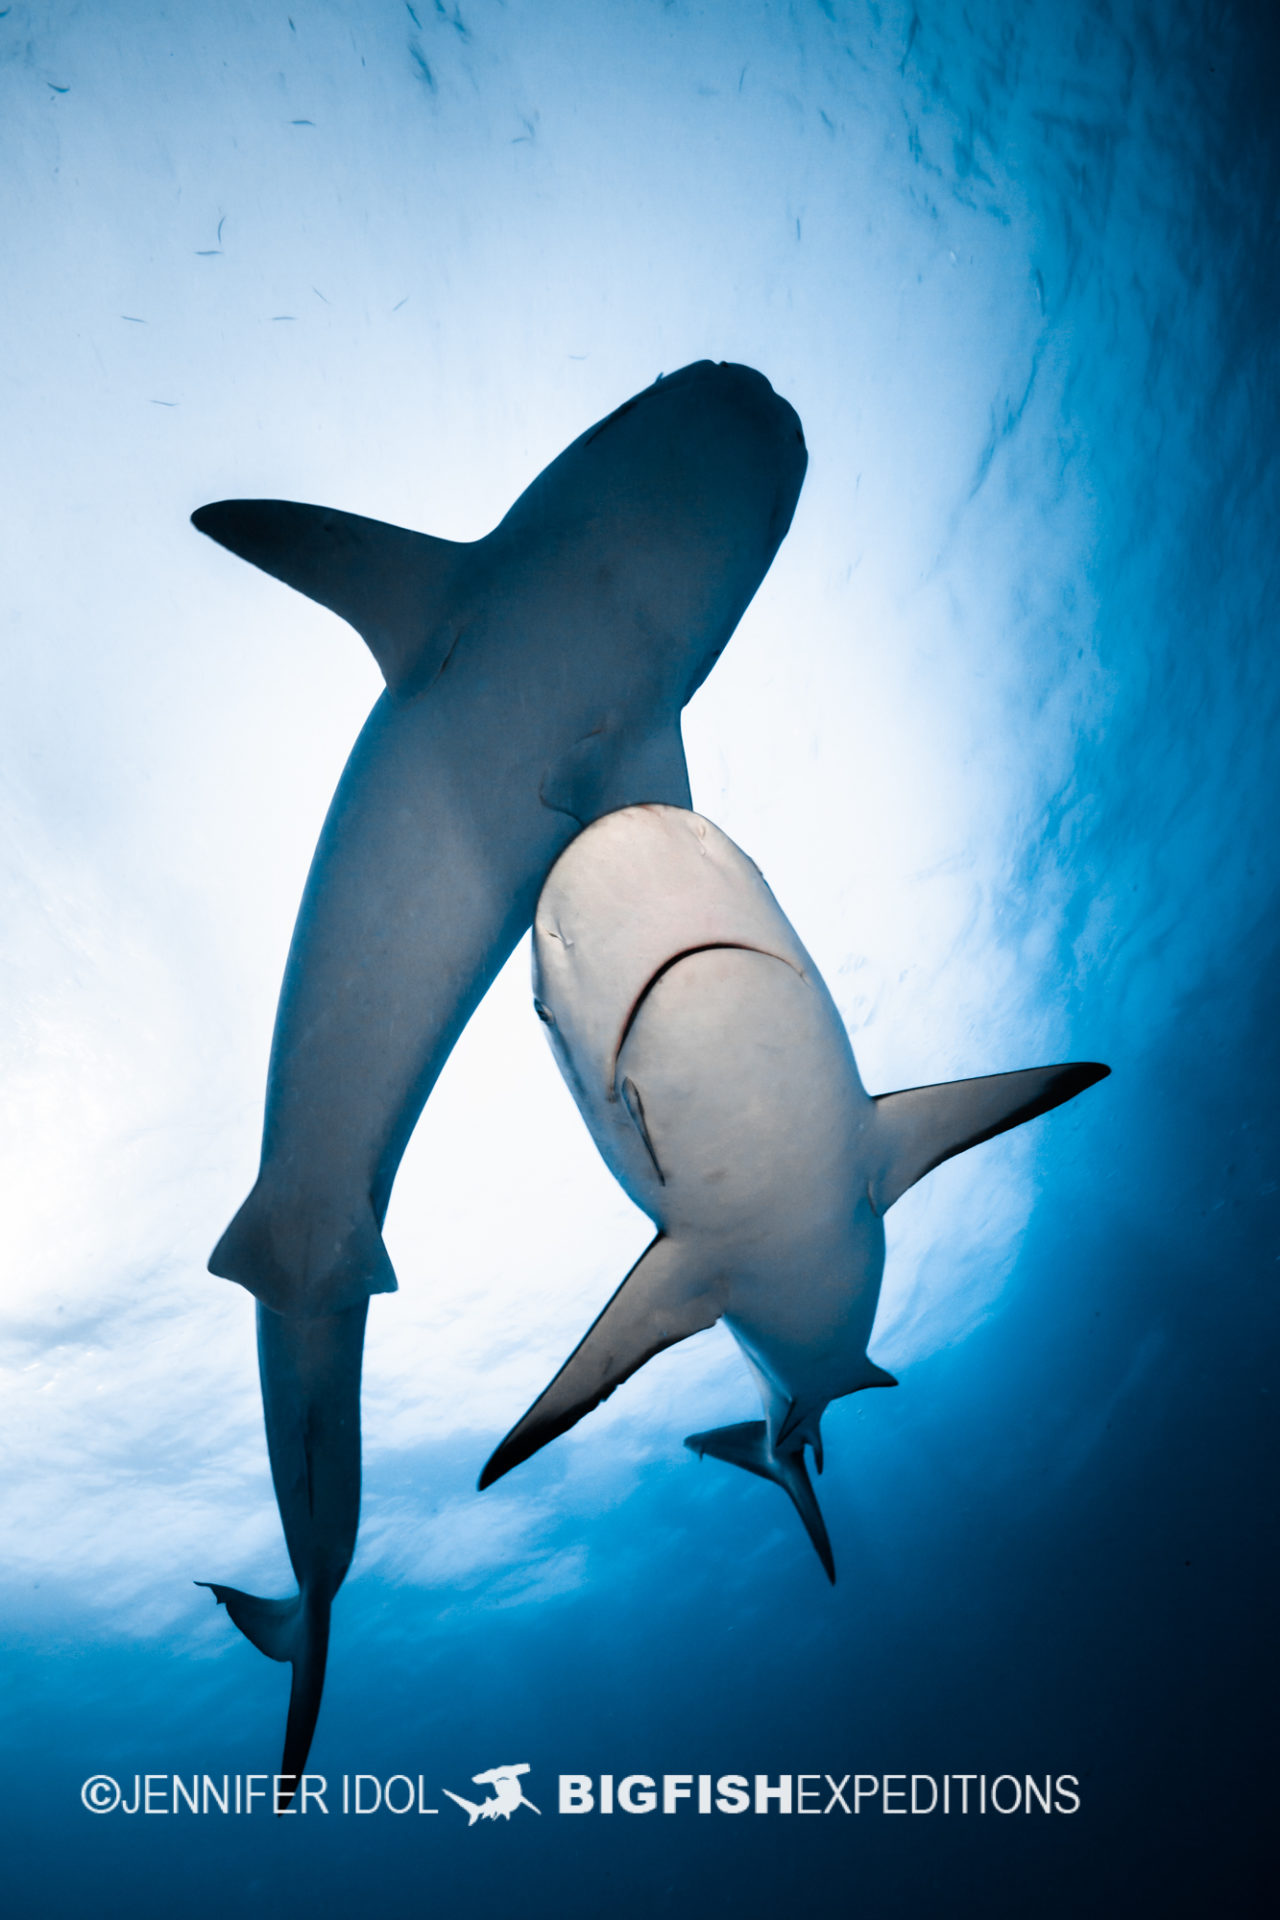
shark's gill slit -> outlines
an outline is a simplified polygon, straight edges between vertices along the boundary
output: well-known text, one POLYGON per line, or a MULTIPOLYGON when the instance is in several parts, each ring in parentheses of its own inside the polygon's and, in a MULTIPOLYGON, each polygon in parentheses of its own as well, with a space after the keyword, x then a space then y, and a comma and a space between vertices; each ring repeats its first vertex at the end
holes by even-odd
POLYGON ((616 1077, 617 1066, 629 1035, 650 994, 662 979, 681 963, 699 954, 720 951, 752 952, 789 966, 794 964, 784 957, 742 941, 710 941, 683 949, 666 960, 647 981, 626 1017, 614 1053, 614 1069, 616 1077))

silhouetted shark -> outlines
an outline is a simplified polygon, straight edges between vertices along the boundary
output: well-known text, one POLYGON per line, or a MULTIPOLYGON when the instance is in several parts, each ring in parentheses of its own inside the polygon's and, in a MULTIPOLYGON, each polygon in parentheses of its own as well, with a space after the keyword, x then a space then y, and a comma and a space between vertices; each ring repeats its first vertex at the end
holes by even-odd
POLYGON ((209 1267, 257 1295, 260 1363, 272 1473, 299 1595, 279 1603, 213 1587, 255 1645, 294 1669, 283 1773, 300 1774, 319 1708, 331 1604, 355 1549, 360 1476, 359 1379, 368 1295, 396 1287, 381 1231, 395 1173, 419 1113, 462 1028, 530 920, 545 875, 569 839, 598 815, 637 802, 690 800, 678 715, 729 639, 789 526, 807 463, 798 417, 756 371, 703 361, 659 381, 582 435, 536 479, 489 535, 458 544, 323 508, 278 501, 222 501, 191 516, 200 531, 351 621, 369 643, 388 683, 353 750, 320 837, 286 965, 269 1067, 262 1161, 256 1184, 215 1249, 209 1267))
POLYGON ((474 1802, 445 1788, 444 1793, 468 1813, 468 1827, 473 1826, 477 1819, 510 1819, 511 1815, 522 1806, 540 1815, 540 1809, 525 1796, 519 1780, 531 1770, 528 1762, 489 1769, 473 1777, 473 1783, 493 1786, 493 1793, 483 1802, 474 1802))
POLYGON ((737 1340, 761 1392, 767 1418, 691 1436, 686 1443, 783 1485, 796 1506, 830 1579, 836 1578, 830 1544, 803 1458, 806 1444, 822 1465, 821 1416, 831 1399, 895 1381, 866 1356, 885 1262, 884 1214, 911 1185, 950 1156, 1063 1103, 1109 1072, 1093 1062, 1050 1066, 871 1097, 863 1089, 843 1022, 821 978, 755 865, 711 822, 672 806, 649 805, 617 812, 588 828, 557 861, 538 904, 534 926, 535 1003, 571 1091, 611 1171, 660 1231, 559 1373, 495 1452, 480 1477, 483 1488, 574 1424, 656 1353, 723 1318, 737 1340))

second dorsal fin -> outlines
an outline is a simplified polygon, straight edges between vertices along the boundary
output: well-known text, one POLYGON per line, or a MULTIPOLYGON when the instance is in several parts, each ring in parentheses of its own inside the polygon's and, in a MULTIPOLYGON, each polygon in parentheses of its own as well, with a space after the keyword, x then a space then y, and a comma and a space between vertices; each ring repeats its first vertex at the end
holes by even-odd
POLYGON ((201 507, 191 517, 196 528, 232 552, 335 612, 362 634, 393 693, 429 679, 443 663, 456 635, 445 618, 450 590, 464 545, 330 508, 277 500, 228 500, 201 507))

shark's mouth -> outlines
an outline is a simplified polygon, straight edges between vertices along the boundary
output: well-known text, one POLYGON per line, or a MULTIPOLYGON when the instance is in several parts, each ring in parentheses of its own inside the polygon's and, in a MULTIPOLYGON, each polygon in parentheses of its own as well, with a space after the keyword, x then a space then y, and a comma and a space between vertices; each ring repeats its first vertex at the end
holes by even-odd
POLYGON ((647 1000, 659 982, 680 963, 698 954, 719 951, 738 951, 756 953, 790 967, 803 978, 803 972, 786 956, 747 942, 729 941, 708 941, 679 950, 662 963, 645 983, 629 1010, 614 1048, 609 1083, 616 1087, 619 1062, 627 1040, 647 1000))

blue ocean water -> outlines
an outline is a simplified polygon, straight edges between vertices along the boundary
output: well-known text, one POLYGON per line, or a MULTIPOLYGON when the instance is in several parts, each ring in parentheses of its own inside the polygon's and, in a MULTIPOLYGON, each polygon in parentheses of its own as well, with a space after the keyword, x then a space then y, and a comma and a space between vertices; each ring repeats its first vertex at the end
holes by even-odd
MULTIPOLYGON (((1251 4, 527 4, 319 5, 267 19, 260 9, 13 7, 0 19, 15 272, 3 304, 15 435, 4 487, 16 553, 9 687, 14 1141, 36 1140, 15 1205, 66 1237, 46 1285, 32 1235, 13 1237, 3 1759, 9 1911, 66 1914, 766 1915, 796 1904, 873 1916, 1261 1913, 1268 1785, 1266 1595, 1275 1564, 1262 1485, 1275 1404, 1277 706, 1276 21, 1251 4), (450 489, 485 502, 480 480, 414 477, 470 418, 507 497, 566 437, 654 373, 705 353, 759 364, 802 411, 814 466, 781 573, 689 719, 695 800, 750 844, 823 961, 874 1086, 1076 1056, 1109 1061, 1113 1079, 1040 1127, 1006 1191, 996 1162, 941 1195, 898 1252, 918 1278, 884 1335, 902 1387, 832 1408, 822 1494, 841 1575, 832 1594, 779 1495, 680 1448, 712 1416, 677 1393, 566 1466, 554 1448, 521 1471, 490 1537, 469 1489, 502 1423, 452 1398, 473 1333, 406 1391, 387 1343, 370 1387, 363 1552, 340 1599, 314 1767, 326 1775, 423 1776, 431 1816, 91 1816, 79 1801, 85 1778, 266 1773, 276 1764, 288 1681, 185 1590, 276 1552, 248 1341, 199 1261, 240 1196, 226 1136, 249 1137, 279 961, 318 814, 355 725, 308 706, 318 763, 262 774, 298 668, 256 654, 257 580, 234 584, 236 626, 213 648, 181 519, 201 498, 280 491, 437 527, 450 489), (911 1815, 558 1815, 558 1774, 1073 1776, 1077 1813, 911 1815), (540 1811, 470 1828, 442 1791, 513 1760, 540 1811), (239 879, 297 789, 297 840, 239 879), (127 1343, 147 1370, 127 1409, 110 1384, 127 1343), (236 944, 256 912, 277 942, 259 963, 236 944), (987 1178, 1005 1198, 952 1244, 987 1178), (243 1046, 246 1092, 219 1079, 218 1055, 243 1046), (137 1318, 148 1289, 168 1287, 172 1319, 137 1318)), ((513 1419, 575 1336, 576 1303, 503 1395, 513 1419)), ((508 1143, 540 1130, 536 1110, 494 1137, 486 1179, 500 1213, 508 1143)), ((515 1219, 497 1254, 573 1231, 556 1211, 515 1219)), ((733 1418, 756 1412, 730 1367, 709 1384, 733 1418)), ((308 675, 347 673, 307 641, 308 675)))

